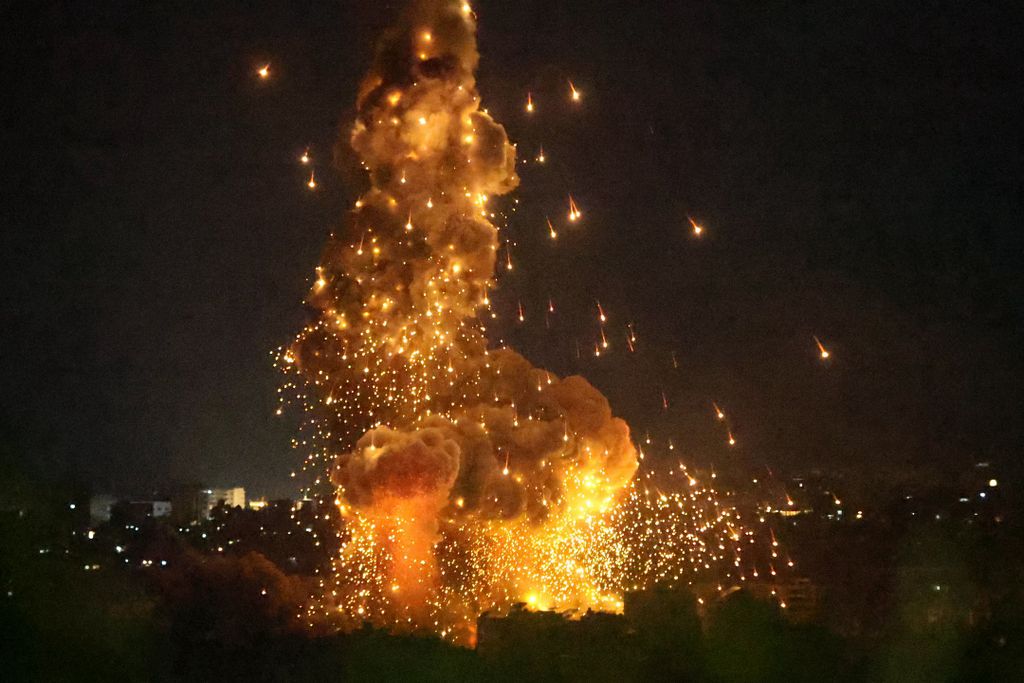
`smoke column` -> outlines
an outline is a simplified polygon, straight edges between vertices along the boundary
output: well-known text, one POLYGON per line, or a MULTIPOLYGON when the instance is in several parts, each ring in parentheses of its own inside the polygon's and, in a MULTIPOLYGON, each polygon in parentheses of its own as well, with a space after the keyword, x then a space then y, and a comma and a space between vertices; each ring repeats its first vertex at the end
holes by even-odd
POLYGON ((709 491, 690 484, 682 498, 655 494, 635 476, 639 459, 625 423, 612 415, 607 400, 582 377, 557 378, 509 349, 490 349, 480 314, 487 312, 500 236, 488 202, 516 188, 515 151, 502 127, 482 110, 473 75, 478 62, 475 17, 468 5, 450 0, 419 0, 380 42, 372 67, 361 85, 350 143, 369 175, 370 187, 326 245, 307 303, 312 318, 277 360, 288 379, 281 392, 302 404, 304 418, 294 445, 311 453, 306 469, 328 473, 336 492, 343 549, 322 581, 321 600, 307 608, 309 619, 326 617, 346 628, 366 621, 400 631, 427 630, 460 642, 471 642, 477 614, 523 601, 536 608, 621 609, 621 592, 654 578, 679 578, 690 567, 726 559, 739 567, 739 534, 709 491))
POLYGON ((481 109, 473 73, 478 63, 474 14, 465 4, 443 0, 427 0, 414 3, 380 44, 372 68, 361 85, 350 143, 368 172, 371 186, 326 248, 307 302, 316 314, 280 359, 287 371, 294 373, 306 408, 302 441, 328 463, 349 539, 325 589, 336 601, 336 611, 354 619, 446 631, 482 609, 518 601, 538 582, 559 592, 544 599, 553 604, 582 606, 602 597, 580 548, 563 556, 555 540, 567 526, 596 524, 634 474, 638 461, 625 422, 613 417, 606 399, 581 377, 557 378, 508 349, 490 350, 478 314, 488 307, 499 241, 487 202, 516 188, 515 152, 502 127, 481 109))

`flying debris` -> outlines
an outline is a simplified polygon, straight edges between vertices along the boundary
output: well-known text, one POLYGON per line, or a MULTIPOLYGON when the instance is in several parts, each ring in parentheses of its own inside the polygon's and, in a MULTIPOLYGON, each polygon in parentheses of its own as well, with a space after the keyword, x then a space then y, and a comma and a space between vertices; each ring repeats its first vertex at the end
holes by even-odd
POLYGON ((521 302, 518 302, 518 319, 520 323, 525 322, 525 318, 524 309, 521 302))
POLYGON ((688 221, 689 221, 692 227, 693 233, 695 237, 700 237, 705 229, 695 221, 692 217, 688 217, 688 221))
POLYGON ((607 321, 606 315, 599 301, 595 301, 599 322, 603 323, 607 321))
POLYGON ((573 102, 579 102, 581 99, 581 94, 574 85, 570 79, 568 82, 570 90, 570 97, 573 102))
POLYGON ((268 79, 270 75, 270 64, 268 63, 258 69, 257 73, 260 79, 268 79))
POLYGON ((534 113, 534 106, 532 98, 532 94, 528 92, 527 100, 526 102, 525 109, 527 113, 534 113))
POLYGON ((730 430, 728 433, 728 443, 731 447, 736 445, 736 440, 730 430))
POLYGON ((714 402, 712 403, 715 413, 718 420, 724 420, 725 414, 719 406, 714 402))
POLYGON ((535 159, 539 164, 545 164, 546 158, 543 147, 542 145, 539 150, 538 154, 535 159))
POLYGON ((308 146, 303 152, 299 159, 302 164, 307 165, 310 163, 311 159, 308 146))
POLYGON ((825 360, 829 358, 831 354, 823 345, 817 336, 812 336, 818 348, 821 360, 825 360))
POLYGON ((317 183, 315 179, 315 172, 311 172, 310 177, 307 183, 307 187, 312 190, 317 187, 317 183))
POLYGON ((546 218, 547 225, 549 229, 549 236, 551 240, 557 240, 557 233, 551 222, 549 218, 546 218))
POLYGON ((569 209, 568 218, 570 222, 574 222, 581 218, 582 214, 571 195, 569 195, 569 209))

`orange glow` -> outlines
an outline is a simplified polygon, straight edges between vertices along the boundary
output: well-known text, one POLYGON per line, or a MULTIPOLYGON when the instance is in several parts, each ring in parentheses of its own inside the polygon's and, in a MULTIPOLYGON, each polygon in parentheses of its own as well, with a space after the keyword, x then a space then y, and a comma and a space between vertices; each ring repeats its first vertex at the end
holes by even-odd
POLYGON ((692 227, 694 236, 700 237, 704 229, 691 217, 688 217, 688 221, 689 221, 692 227))
POLYGON ((816 335, 813 338, 818 348, 821 360, 824 360, 829 358, 831 354, 823 345, 816 335))
POLYGON ((569 195, 569 208, 568 219, 572 222, 574 222, 581 218, 582 214, 571 195, 569 195))
POLYGON ((270 72, 270 64, 268 63, 259 68, 257 72, 258 76, 262 79, 266 79, 269 78, 270 72))

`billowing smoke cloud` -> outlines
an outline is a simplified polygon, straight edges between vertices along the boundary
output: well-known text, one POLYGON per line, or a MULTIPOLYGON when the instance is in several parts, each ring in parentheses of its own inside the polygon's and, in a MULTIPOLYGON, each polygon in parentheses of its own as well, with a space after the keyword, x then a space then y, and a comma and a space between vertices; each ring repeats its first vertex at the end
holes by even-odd
MULTIPOLYGON (((281 358, 296 375, 308 412, 302 440, 328 462, 352 541, 338 564, 357 589, 337 585, 339 608, 383 620, 421 622, 444 610, 444 594, 464 579, 441 554, 468 533, 485 534, 503 522, 541 533, 546 526, 605 510, 633 475, 638 461, 625 423, 612 416, 607 400, 581 377, 557 378, 508 349, 490 350, 478 314, 489 306, 499 237, 488 202, 516 188, 515 151, 502 127, 481 109, 473 75, 477 64, 474 14, 462 2, 423 0, 414 3, 380 44, 372 68, 362 84, 350 142, 368 172, 371 186, 326 248, 308 303, 317 314, 281 358), (411 608, 411 596, 434 602, 432 613, 411 608)), ((487 568, 476 566, 483 592, 517 598, 515 586, 487 586, 487 568)), ((488 606, 484 595, 475 595, 475 608, 488 606)))

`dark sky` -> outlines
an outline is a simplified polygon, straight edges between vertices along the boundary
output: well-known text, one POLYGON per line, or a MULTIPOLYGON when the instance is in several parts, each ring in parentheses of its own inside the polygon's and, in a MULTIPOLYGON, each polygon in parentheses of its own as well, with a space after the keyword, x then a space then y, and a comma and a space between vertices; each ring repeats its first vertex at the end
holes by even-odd
MULTIPOLYGON (((1024 437, 1021 124, 1024 79, 1021 14, 1010 3, 504 2, 479 1, 483 101, 528 158, 543 143, 548 164, 520 166, 519 210, 508 224, 517 268, 497 291, 498 333, 536 362, 561 373, 581 372, 608 394, 616 411, 697 462, 801 470, 817 467, 942 478, 978 458, 1016 464, 1024 437), (572 343, 593 349, 595 298, 608 310, 612 354, 576 360, 572 343), (563 223, 569 191, 585 211, 583 225, 547 242, 544 215, 563 223), (725 406, 739 444, 728 450, 709 401, 725 406), (626 321, 637 324, 638 354, 626 354, 623 333, 626 321), (811 335, 819 335, 834 354, 831 364, 820 363, 811 335), (550 293, 559 311, 549 331, 541 315, 550 293), (585 93, 578 109, 566 100, 568 77, 585 93), (700 241, 689 235, 687 214, 707 226, 700 241), (527 90, 539 107, 533 118, 522 112, 527 90), (526 307, 528 324, 513 324, 517 301, 526 307)), ((358 80, 369 62, 375 37, 394 17, 395 2, 16 2, 3 10, 5 87, 3 241, 2 421, 27 458, 80 474, 102 488, 130 490, 182 480, 244 485, 258 493, 288 493, 290 424, 272 416, 277 379, 269 354, 303 322, 302 298, 326 234, 363 187, 347 152, 331 152, 350 120, 358 80), (310 144, 321 186, 309 193, 297 157, 310 144), (253 70, 271 61, 274 78, 259 82, 253 70)))

